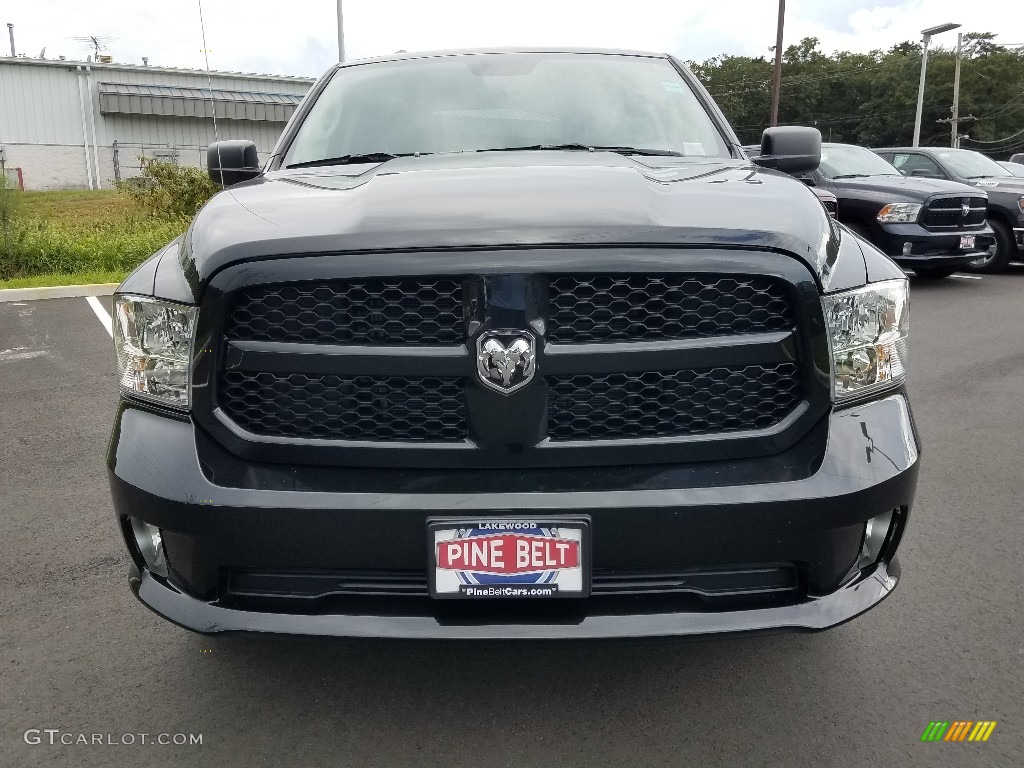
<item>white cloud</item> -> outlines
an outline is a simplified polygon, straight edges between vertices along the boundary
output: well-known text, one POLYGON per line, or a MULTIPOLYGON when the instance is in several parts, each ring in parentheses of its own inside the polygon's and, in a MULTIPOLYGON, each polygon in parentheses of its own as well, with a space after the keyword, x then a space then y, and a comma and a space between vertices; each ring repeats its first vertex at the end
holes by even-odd
MULTIPOLYGON (((770 0, 723 0, 715 3, 677 0, 344 0, 347 46, 350 59, 385 54, 400 50, 529 45, 558 45, 632 48, 672 52, 686 59, 701 60, 720 53, 767 56, 774 42, 776 4, 770 0)), ((49 56, 85 57, 86 49, 69 38, 93 34, 113 36, 109 51, 120 61, 137 62, 147 55, 151 64, 200 68, 204 66, 197 0, 95 0, 87 5, 77 0, 33 0, 7 6, 7 20, 15 24, 19 50, 35 56, 44 45, 49 56)), ((203 0, 211 67, 216 69, 314 75, 329 67, 336 55, 335 0, 203 0)), ((919 38, 920 28, 947 21, 959 21, 966 31, 997 31, 1004 42, 1024 42, 1024 18, 1017 0, 995 0, 966 7, 960 0, 828 0, 790 0, 787 4, 786 45, 812 35, 821 39, 825 51, 840 49, 865 51, 919 38)), ((955 42, 955 35, 943 35, 936 42, 949 46, 955 42)))

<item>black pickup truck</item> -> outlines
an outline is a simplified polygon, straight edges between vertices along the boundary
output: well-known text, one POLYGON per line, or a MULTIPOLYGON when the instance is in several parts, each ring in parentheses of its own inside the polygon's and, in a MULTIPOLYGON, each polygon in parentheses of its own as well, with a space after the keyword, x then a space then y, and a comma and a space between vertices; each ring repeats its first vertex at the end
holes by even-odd
MULTIPOLYGON (((984 191, 945 181, 906 177, 888 162, 868 149, 853 145, 829 143, 823 145, 821 163, 817 169, 798 175, 807 185, 833 192, 838 200, 838 220, 921 278, 944 278, 988 256, 995 241, 993 231, 986 222, 986 196, 984 191)), ((761 148, 747 147, 748 153, 755 157, 761 148)))
POLYGON ((812 128, 769 129, 756 164, 745 157, 733 131, 695 77, 671 56, 628 52, 519 50, 400 55, 335 66, 312 87, 262 169, 251 142, 221 142, 209 147, 209 174, 228 188, 213 197, 182 236, 149 259, 119 287, 113 304, 120 398, 107 459, 116 519, 132 559, 130 587, 155 612, 188 629, 406 638, 580 638, 703 634, 776 629, 818 630, 837 625, 880 603, 898 584, 897 548, 908 522, 919 470, 919 443, 906 396, 909 283, 897 265, 832 220, 808 188, 790 176, 818 165, 821 135, 812 128))
POLYGON ((911 177, 948 180, 971 186, 974 194, 985 192, 987 199, 987 219, 995 235, 996 249, 968 265, 972 271, 994 273, 1002 271, 1009 262, 1024 256, 1024 179, 1019 178, 996 162, 982 154, 972 150, 929 147, 905 147, 901 148, 882 148, 873 150, 904 174, 911 177))

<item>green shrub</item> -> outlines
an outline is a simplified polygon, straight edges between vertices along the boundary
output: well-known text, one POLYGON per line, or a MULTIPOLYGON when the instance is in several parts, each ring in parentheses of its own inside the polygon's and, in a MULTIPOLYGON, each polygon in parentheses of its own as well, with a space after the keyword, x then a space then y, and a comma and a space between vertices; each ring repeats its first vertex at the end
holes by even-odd
POLYGON ((141 157, 141 172, 139 176, 121 183, 120 188, 131 196, 145 209, 158 216, 170 219, 191 218, 218 189, 203 169, 187 166, 179 166, 172 163, 141 157))

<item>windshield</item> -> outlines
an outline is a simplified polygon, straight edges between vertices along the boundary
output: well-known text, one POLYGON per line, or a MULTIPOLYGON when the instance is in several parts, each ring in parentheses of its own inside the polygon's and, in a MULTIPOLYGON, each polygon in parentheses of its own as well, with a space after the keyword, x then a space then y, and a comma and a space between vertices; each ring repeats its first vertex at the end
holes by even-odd
POLYGON ((587 147, 637 148, 667 154, 701 157, 729 157, 727 146, 693 93, 668 60, 648 57, 589 54, 514 54, 449 55, 343 68, 330 81, 301 125, 287 156, 285 165, 310 164, 320 160, 378 155, 362 161, 381 161, 392 155, 574 145, 585 151, 587 147))
POLYGON ((1009 163, 999 163, 1001 167, 1008 171, 1012 176, 1019 177, 1024 177, 1024 164, 1008 162, 1009 163))
POLYGON ((822 147, 821 158, 819 169, 824 175, 830 178, 846 178, 864 176, 880 175, 899 176, 899 171, 888 162, 870 150, 861 147, 849 145, 827 145, 822 147))
POLYGON ((1007 177, 1013 174, 1003 168, 995 161, 978 152, 969 150, 957 150, 951 149, 935 153, 956 175, 965 178, 1000 177, 1007 177))

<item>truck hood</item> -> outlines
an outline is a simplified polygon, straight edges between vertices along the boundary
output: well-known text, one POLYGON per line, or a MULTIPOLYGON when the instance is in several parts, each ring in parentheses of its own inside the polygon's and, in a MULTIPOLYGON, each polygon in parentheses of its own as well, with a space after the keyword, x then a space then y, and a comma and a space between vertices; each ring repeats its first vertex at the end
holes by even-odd
POLYGON ((970 185, 987 192, 1005 192, 1020 195, 1024 194, 1024 178, 1014 177, 986 177, 986 178, 969 179, 970 185))
POLYGON ((828 217, 814 195, 798 180, 739 161, 677 158, 641 158, 644 162, 611 153, 581 152, 485 153, 398 158, 381 164, 295 169, 272 172, 217 194, 196 217, 181 245, 180 260, 190 283, 203 285, 212 274, 230 263, 257 258, 368 251, 437 249, 441 248, 644 245, 770 249, 791 253, 818 273, 837 245, 828 217))
POLYGON ((872 176, 832 180, 838 189, 871 193, 901 197, 909 201, 922 202, 936 194, 965 194, 964 185, 946 180, 920 177, 907 177, 900 175, 876 175, 872 176))

